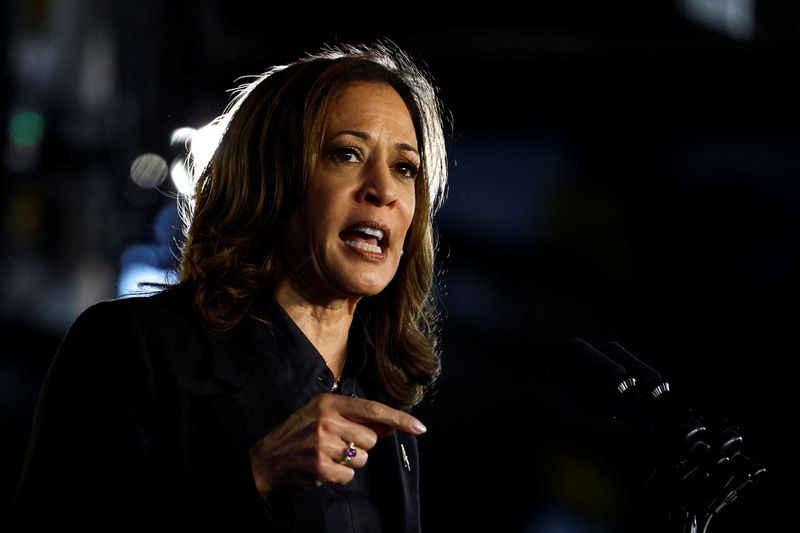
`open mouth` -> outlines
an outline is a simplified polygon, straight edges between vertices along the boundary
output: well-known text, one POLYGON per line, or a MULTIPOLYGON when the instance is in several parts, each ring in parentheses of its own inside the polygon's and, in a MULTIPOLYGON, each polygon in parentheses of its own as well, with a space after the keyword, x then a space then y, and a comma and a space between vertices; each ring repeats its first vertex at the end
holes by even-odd
POLYGON ((388 240, 389 232, 388 228, 373 222, 359 222, 342 231, 339 235, 344 243, 358 251, 365 252, 372 254, 383 255, 388 246, 388 240))

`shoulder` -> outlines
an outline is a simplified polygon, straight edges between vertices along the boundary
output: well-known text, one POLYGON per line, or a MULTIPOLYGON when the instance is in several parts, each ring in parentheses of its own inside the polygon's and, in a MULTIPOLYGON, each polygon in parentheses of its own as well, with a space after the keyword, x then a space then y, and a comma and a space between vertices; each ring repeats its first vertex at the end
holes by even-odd
POLYGON ((153 294, 116 298, 97 302, 87 308, 78 315, 75 323, 118 320, 132 320, 157 323, 162 320, 190 320, 193 314, 190 306, 182 297, 170 291, 165 290, 153 294))
POLYGON ((199 327, 199 319, 192 311, 191 306, 179 296, 169 291, 164 291, 154 294, 111 299, 98 302, 90 306, 80 313, 68 330, 67 336, 85 333, 90 334, 94 337, 113 337, 127 332, 127 335, 137 334, 146 337, 164 335, 171 336, 175 333, 185 332, 188 326, 199 327))
POLYGON ((101 366, 131 364, 137 360, 142 364, 156 353, 163 355, 178 351, 179 347, 188 348, 199 343, 203 329, 199 319, 192 311, 191 306, 169 290, 150 295, 112 299, 98 302, 90 306, 78 315, 63 337, 55 362, 101 366))

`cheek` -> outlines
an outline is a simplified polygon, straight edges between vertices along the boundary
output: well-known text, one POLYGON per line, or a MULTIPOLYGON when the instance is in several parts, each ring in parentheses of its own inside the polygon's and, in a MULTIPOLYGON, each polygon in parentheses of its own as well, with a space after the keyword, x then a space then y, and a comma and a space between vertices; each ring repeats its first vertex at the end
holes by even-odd
POLYGON ((403 222, 407 231, 411 225, 414 219, 416 212, 416 197, 415 190, 412 188, 405 203, 406 207, 403 214, 403 222))
POLYGON ((308 225, 312 228, 314 233, 326 233, 330 225, 335 222, 337 214, 340 210, 337 209, 336 197, 327 191, 321 191, 308 200, 305 205, 304 214, 308 225))

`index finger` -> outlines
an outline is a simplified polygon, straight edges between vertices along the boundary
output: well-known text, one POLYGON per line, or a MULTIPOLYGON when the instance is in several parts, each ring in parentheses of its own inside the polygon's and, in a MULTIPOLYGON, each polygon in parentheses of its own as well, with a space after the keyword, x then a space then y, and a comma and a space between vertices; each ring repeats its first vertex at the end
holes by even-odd
POLYGON ((341 415, 353 421, 369 425, 379 424, 416 435, 424 433, 427 429, 417 418, 404 411, 392 408, 380 402, 352 397, 342 397, 343 402, 339 410, 341 415))

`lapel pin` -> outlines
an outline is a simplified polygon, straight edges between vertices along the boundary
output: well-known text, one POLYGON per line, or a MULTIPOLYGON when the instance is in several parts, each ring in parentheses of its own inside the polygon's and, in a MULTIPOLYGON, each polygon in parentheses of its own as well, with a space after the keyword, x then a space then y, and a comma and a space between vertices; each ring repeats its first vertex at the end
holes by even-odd
POLYGON ((401 453, 404 467, 410 472, 411 468, 407 453, 403 444, 400 444, 401 453))

